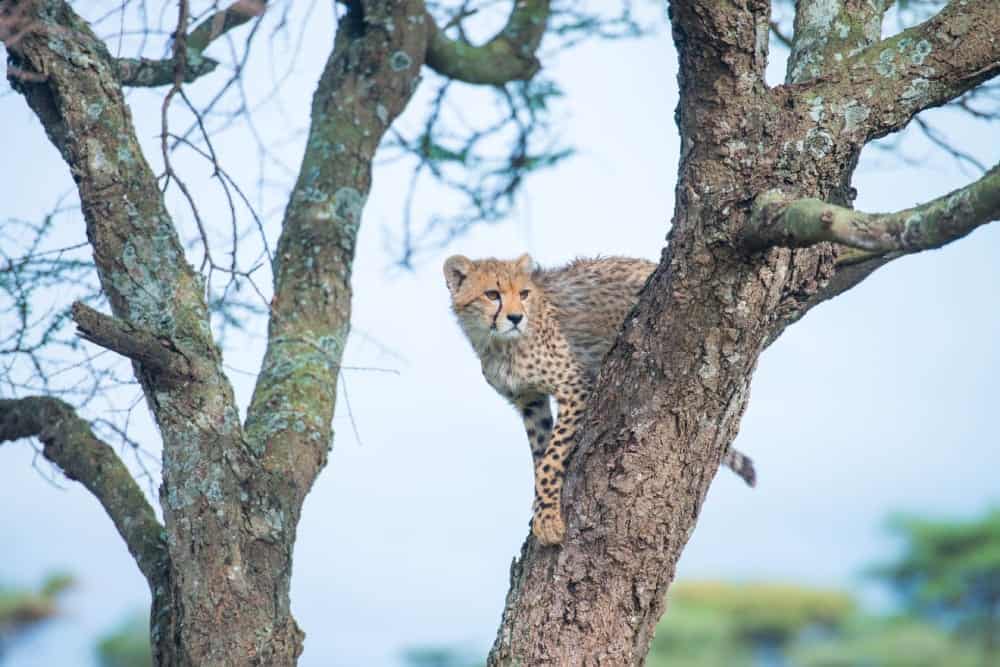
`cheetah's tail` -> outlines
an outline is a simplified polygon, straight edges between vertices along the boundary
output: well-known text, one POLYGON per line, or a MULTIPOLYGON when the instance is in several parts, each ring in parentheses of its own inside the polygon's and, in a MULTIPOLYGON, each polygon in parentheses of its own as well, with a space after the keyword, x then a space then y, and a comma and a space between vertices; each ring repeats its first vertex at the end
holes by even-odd
POLYGON ((756 483, 756 473, 752 459, 735 448, 730 447, 723 459, 722 463, 742 478, 750 487, 754 487, 756 483))

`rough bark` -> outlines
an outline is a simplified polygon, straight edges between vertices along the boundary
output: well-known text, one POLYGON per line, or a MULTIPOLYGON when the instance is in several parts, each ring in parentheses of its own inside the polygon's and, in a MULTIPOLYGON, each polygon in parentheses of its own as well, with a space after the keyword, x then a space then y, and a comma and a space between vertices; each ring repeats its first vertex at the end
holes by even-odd
POLYGON ((273 658, 278 664, 297 651, 299 635, 287 611, 274 605, 284 584, 280 571, 250 569, 256 559, 248 555, 256 537, 245 527, 263 508, 244 508, 238 503, 252 463, 245 445, 230 385, 222 372, 220 354, 210 334, 200 279, 187 262, 154 176, 140 150, 111 56, 83 21, 63 2, 36 2, 32 29, 9 49, 19 71, 38 75, 14 81, 62 154, 75 178, 100 280, 115 317, 156 337, 209 371, 196 380, 180 383, 148 366, 136 363, 136 372, 162 435, 164 456, 161 495, 169 557, 168 575, 149 582, 155 596, 151 632, 158 664, 233 664, 233 656, 273 658))
POLYGON ((170 339, 162 338, 127 321, 105 315, 81 302, 75 302, 71 310, 73 319, 78 325, 78 335, 82 338, 137 362, 146 372, 156 374, 163 382, 182 383, 208 377, 212 369, 197 365, 196 360, 190 359, 174 347, 170 339))
POLYGON ((799 0, 796 6, 793 34, 785 83, 799 83, 820 77, 830 65, 842 61, 844 57, 856 54, 880 39, 883 14, 892 0, 845 0, 841 2, 831 2, 827 0, 799 0))
POLYGON ((748 0, 726 3, 687 0, 670 3, 670 14, 679 56, 681 158, 672 229, 660 263, 606 360, 589 406, 563 494, 568 536, 561 547, 543 548, 529 537, 511 571, 511 587, 489 665, 643 665, 678 559, 696 523, 701 505, 724 451, 735 437, 759 353, 814 305, 855 285, 891 256, 863 260, 830 243, 815 243, 800 249, 780 248, 771 238, 759 252, 745 252, 741 241, 753 218, 752 202, 773 188, 840 206, 846 217, 854 194, 849 182, 862 147, 872 138, 903 126, 918 110, 949 100, 996 72, 996 32, 984 29, 963 46, 953 26, 995 25, 996 2, 951 3, 939 16, 905 34, 911 41, 889 40, 892 57, 901 59, 893 73, 879 72, 881 3, 806 1, 798 3, 800 12, 826 12, 822 16, 799 15, 787 85, 769 89, 762 83, 770 3, 748 0), (903 94, 933 58, 953 57, 918 100, 903 94), (892 80, 879 88, 878 76, 892 80))
POLYGON ((995 28, 1000 22, 1000 4, 992 0, 968 0, 964 2, 949 2, 940 12, 924 22, 857 52, 845 51, 835 65, 824 70, 822 78, 811 84, 810 105, 819 113, 841 117, 838 124, 846 134, 857 134, 865 142, 901 129, 920 111, 945 104, 1000 73, 1000 36, 995 28), (835 101, 840 106, 823 105, 824 101, 835 101))

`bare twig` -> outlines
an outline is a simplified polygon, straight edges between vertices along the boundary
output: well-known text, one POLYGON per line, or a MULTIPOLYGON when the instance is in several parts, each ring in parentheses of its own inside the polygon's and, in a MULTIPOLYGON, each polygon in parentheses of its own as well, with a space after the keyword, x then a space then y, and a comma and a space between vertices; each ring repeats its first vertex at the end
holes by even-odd
POLYGON ((72 315, 79 328, 79 335, 86 340, 118 353, 140 363, 147 371, 161 374, 165 379, 177 382, 196 380, 206 374, 175 347, 171 341, 144 330, 134 325, 103 314, 80 302, 75 302, 72 309, 72 315))

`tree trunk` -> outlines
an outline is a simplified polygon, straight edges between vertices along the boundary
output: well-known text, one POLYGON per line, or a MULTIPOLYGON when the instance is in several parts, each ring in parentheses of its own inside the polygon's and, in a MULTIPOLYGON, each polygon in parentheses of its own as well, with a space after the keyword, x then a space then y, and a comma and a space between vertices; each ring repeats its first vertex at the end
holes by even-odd
POLYGON ((511 586, 489 665, 643 665, 676 566, 723 454, 736 435, 756 363, 762 350, 813 306, 848 290, 894 257, 947 243, 1000 216, 1000 165, 974 184, 917 208, 889 216, 851 215, 853 171, 865 143, 903 128, 919 111, 951 101, 1000 71, 1000 41, 994 38, 1000 7, 994 0, 950 3, 926 22, 879 42, 885 2, 799 0, 786 86, 768 87, 764 80, 771 3, 761 0, 734 1, 680 0, 670 3, 670 17, 679 57, 680 98, 676 116, 681 138, 681 156, 673 225, 661 261, 608 355, 591 398, 562 498, 568 533, 562 546, 544 549, 529 537, 511 571, 511 586), (781 204, 770 211, 767 194, 776 190, 781 204), (803 198, 793 210, 785 199, 803 198))
POLYGON ((672 229, 660 263, 602 368, 569 474, 563 503, 568 529, 564 545, 544 549, 529 537, 511 571, 511 586, 499 632, 489 659, 489 665, 643 665, 680 555, 695 526, 704 499, 725 450, 735 438, 748 398, 751 378, 762 350, 815 302, 834 273, 838 251, 829 243, 796 250, 780 248, 748 253, 738 242, 756 196, 773 188, 791 188, 796 195, 851 205, 850 179, 865 140, 842 131, 837 142, 789 87, 768 88, 763 80, 770 9, 767 2, 751 0, 735 3, 671 2, 671 19, 680 60, 678 122, 681 138, 681 157, 672 229))

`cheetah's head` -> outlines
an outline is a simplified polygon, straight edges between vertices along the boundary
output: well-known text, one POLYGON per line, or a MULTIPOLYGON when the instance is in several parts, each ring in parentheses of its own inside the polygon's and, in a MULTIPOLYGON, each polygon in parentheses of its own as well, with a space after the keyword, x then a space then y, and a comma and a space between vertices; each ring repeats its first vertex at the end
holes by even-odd
POLYGON ((530 326, 532 297, 535 287, 532 281, 532 274, 535 270, 534 262, 527 253, 515 260, 507 261, 492 259, 472 260, 460 255, 449 257, 444 264, 445 279, 452 297, 453 309, 467 335, 474 339, 497 338, 505 340, 513 340, 525 334, 530 326))

